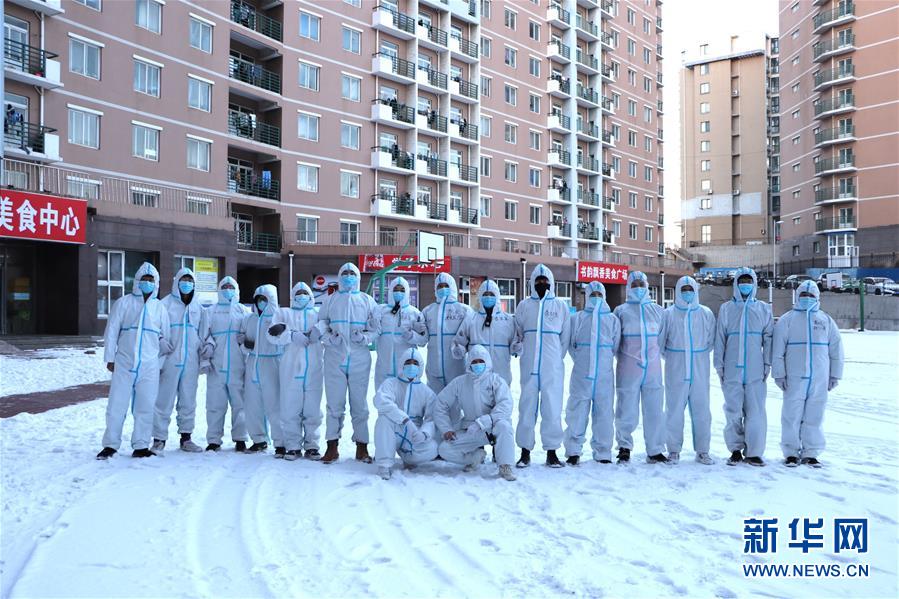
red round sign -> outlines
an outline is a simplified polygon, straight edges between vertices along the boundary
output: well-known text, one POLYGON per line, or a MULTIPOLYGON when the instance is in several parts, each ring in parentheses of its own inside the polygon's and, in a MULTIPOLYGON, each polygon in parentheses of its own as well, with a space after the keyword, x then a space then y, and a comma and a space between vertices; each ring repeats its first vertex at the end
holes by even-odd
POLYGON ((320 287, 324 285, 325 283, 325 279, 323 276, 319 275, 320 276, 317 276, 315 280, 315 284, 320 287))

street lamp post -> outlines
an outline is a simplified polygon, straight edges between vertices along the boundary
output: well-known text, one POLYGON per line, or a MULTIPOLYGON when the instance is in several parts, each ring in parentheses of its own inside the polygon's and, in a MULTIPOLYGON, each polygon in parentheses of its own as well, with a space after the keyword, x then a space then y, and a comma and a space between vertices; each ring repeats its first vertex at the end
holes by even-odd
POLYGON ((769 282, 769 303, 771 306, 773 312, 773 296, 774 282, 776 279, 776 270, 777 254, 776 250, 777 244, 777 226, 783 223, 779 220, 773 219, 772 240, 772 278, 769 282))
POLYGON ((661 293, 660 300, 659 302, 662 307, 665 307, 664 293, 665 277, 665 273, 664 271, 660 271, 661 287, 661 293))

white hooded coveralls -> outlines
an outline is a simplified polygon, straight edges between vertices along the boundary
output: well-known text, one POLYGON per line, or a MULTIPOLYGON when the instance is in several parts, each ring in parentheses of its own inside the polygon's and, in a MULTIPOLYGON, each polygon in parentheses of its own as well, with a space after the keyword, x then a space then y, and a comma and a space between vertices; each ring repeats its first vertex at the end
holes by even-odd
POLYGON ((278 304, 277 290, 274 285, 266 284, 258 287, 254 290, 252 312, 243 321, 241 331, 245 338, 253 343, 253 348, 248 352, 245 374, 245 409, 247 429, 253 443, 267 443, 270 429, 271 439, 275 447, 285 447, 280 415, 280 362, 284 348, 271 342, 267 333, 274 321, 274 317, 281 309, 278 304), (266 298, 267 304, 264 311, 260 313, 255 300, 260 295, 266 298))
POLYGON ((408 349, 413 348, 421 337, 415 330, 424 330, 424 322, 420 311, 415 307, 410 305, 410 289, 408 281, 402 277, 396 277, 390 281, 387 291, 387 303, 377 306, 376 319, 378 325, 377 334, 377 359, 375 369, 375 385, 377 389, 386 378, 400 376, 402 369, 402 358, 408 349), (392 290, 398 285, 404 287, 403 297, 397 310, 392 290))
POLYGON ((502 310, 498 284, 492 280, 486 280, 480 286, 478 293, 480 310, 473 312, 461 325, 453 341, 453 355, 463 355, 474 345, 480 345, 487 349, 491 356, 494 372, 500 375, 510 386, 512 381, 511 362, 511 346, 516 340, 514 317, 502 310), (498 301, 492 310, 490 326, 486 326, 487 312, 483 305, 483 296, 488 291, 492 292, 498 301))
POLYGON ((472 312, 470 307, 458 301, 458 289, 454 278, 446 273, 439 273, 435 278, 435 294, 440 283, 447 283, 451 292, 444 300, 438 300, 424 308, 422 312, 425 324, 418 341, 419 346, 427 344, 427 384, 437 394, 455 378, 465 371, 464 359, 456 358, 452 352, 453 341, 463 323, 472 312))

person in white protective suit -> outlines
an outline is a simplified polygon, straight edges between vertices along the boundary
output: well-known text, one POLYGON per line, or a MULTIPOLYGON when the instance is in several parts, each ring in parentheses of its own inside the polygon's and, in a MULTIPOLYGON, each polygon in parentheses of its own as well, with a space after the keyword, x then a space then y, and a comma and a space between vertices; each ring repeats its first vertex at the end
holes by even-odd
POLYGON ((464 358, 459 358, 454 355, 452 349, 453 341, 461 326, 473 311, 470 307, 458 301, 458 289, 454 278, 446 273, 439 273, 435 278, 435 291, 436 301, 423 309, 422 314, 424 318, 425 328, 419 332, 418 345, 427 344, 427 362, 426 366, 427 384, 437 394, 455 378, 465 372, 464 358))
POLYGON ((773 322, 770 305, 756 298, 757 286, 756 272, 748 268, 740 268, 735 273, 733 285, 733 298, 720 306, 717 322, 713 364, 721 381, 724 398, 725 423, 724 436, 728 450, 732 452, 727 464, 734 465, 742 461, 754 466, 764 466, 763 456, 766 442, 767 420, 765 404, 766 398, 766 380, 770 371, 773 322))
POLYGON ((323 358, 323 349, 320 342, 321 334, 317 325, 318 315, 311 288, 305 283, 297 282, 291 290, 291 306, 277 311, 267 332, 267 338, 273 345, 282 347, 283 352, 279 364, 280 418, 282 433, 285 440, 285 459, 291 461, 304 457, 313 460, 322 459, 319 450, 319 431, 322 420, 323 358))
POLYGON ((244 395, 247 430, 253 443, 247 451, 253 453, 266 451, 268 447, 269 429, 275 449, 275 458, 283 458, 286 454, 285 441, 281 424, 280 399, 280 363, 283 352, 282 346, 272 343, 267 334, 281 308, 279 307, 276 286, 265 284, 256 288, 253 295, 252 312, 242 323, 239 341, 249 351, 246 362, 244 395))
POLYGON ((131 293, 116 300, 110 311, 104 335, 104 359, 112 377, 105 417, 106 426, 102 441, 103 447, 96 459, 105 460, 115 455, 120 447, 124 422, 130 407, 134 421, 131 443, 135 459, 153 456, 150 449, 155 402, 158 394, 160 365, 164 356, 172 351, 170 324, 168 313, 157 298, 159 286, 159 273, 152 264, 143 263, 135 274, 131 293))
POLYGON ((402 277, 396 277, 389 283, 387 304, 377 306, 376 321, 378 326, 376 347, 377 351, 377 359, 375 369, 375 385, 377 389, 386 378, 399 376, 402 370, 402 359, 408 349, 413 348, 421 337, 415 330, 423 331, 424 323, 420 310, 410 304, 410 289, 408 281, 402 277))
POLYGON ((490 444, 494 446, 494 459, 498 465, 500 477, 508 481, 516 480, 511 468, 514 457, 514 444, 511 420, 513 403, 509 386, 502 377, 492 371, 490 353, 481 345, 474 345, 466 355, 467 372, 456 378, 438 394, 434 409, 434 420, 437 430, 444 430, 443 439, 438 448, 439 455, 447 462, 465 465, 466 472, 477 468, 487 456, 483 446, 490 444), (461 411, 461 419, 455 427, 451 415, 461 411))
POLYGON ((491 356, 493 372, 503 377, 507 384, 512 383, 511 361, 513 344, 519 352, 521 348, 517 338, 513 316, 504 311, 499 301, 500 293, 497 283, 492 280, 486 280, 479 286, 478 293, 480 310, 474 311, 462 324, 453 340, 452 353, 455 358, 464 359, 465 354, 473 345, 480 345, 487 349, 491 356))
POLYGON ((615 386, 613 361, 619 345, 621 329, 619 319, 614 315, 605 299, 607 291, 601 282, 590 282, 585 289, 586 299, 585 308, 572 317, 569 351, 574 362, 569 385, 569 397, 566 409, 564 441, 568 465, 578 465, 585 439, 588 419, 592 417, 592 429, 591 446, 594 460, 606 464, 611 463, 611 454, 614 437, 614 396, 615 386))
POLYGON ((174 275, 171 293, 160 301, 168 313, 172 332, 173 352, 167 356, 160 373, 160 383, 155 408, 152 452, 161 454, 164 450, 173 407, 177 412, 176 420, 181 450, 191 452, 202 452, 202 448, 192 441, 191 437, 195 424, 197 387, 201 360, 207 360, 213 356, 214 346, 205 342, 208 332, 206 312, 196 298, 194 272, 188 268, 182 268, 174 275))
POLYGON ((696 461, 707 466, 714 463, 709 454, 711 434, 711 415, 709 398, 710 384, 710 359, 715 337, 715 317, 711 310, 699 302, 699 285, 692 277, 684 276, 678 280, 675 289, 675 302, 665 310, 665 336, 660 342, 665 363, 666 424, 668 457, 669 462, 675 464, 679 462, 684 436, 684 410, 689 409, 691 421, 693 448, 696 454, 696 461))
POLYGON ((538 414, 541 419, 540 431, 542 444, 547 453, 546 466, 559 468, 563 466, 555 452, 563 442, 562 409, 564 386, 564 357, 569 347, 570 313, 568 305, 555 297, 555 285, 553 273, 544 264, 538 264, 530 275, 531 295, 519 303, 514 316, 517 338, 522 340, 523 347, 515 347, 512 352, 520 355, 520 382, 519 417, 516 432, 516 441, 521 450, 521 456, 515 466, 523 468, 530 464, 530 454, 536 443, 535 432, 538 414))
POLYGON ((783 403, 781 419, 782 432, 781 445, 787 467, 794 467, 799 464, 821 467, 818 457, 825 447, 823 420, 829 390, 833 390, 842 378, 844 359, 841 335, 834 320, 820 309, 818 286, 812 281, 804 281, 797 289, 798 296, 793 309, 780 318, 774 328, 772 350, 772 374, 778 387, 783 391, 783 403))
POLYGON ((346 263, 339 270, 338 291, 326 297, 319 313, 325 354, 324 378, 326 398, 326 435, 327 447, 322 462, 328 464, 333 463, 339 458, 338 445, 342 430, 347 401, 349 401, 353 432, 352 439, 356 445, 356 459, 366 463, 372 463, 367 447, 369 440, 368 417, 369 413, 367 396, 371 365, 369 346, 377 334, 377 325, 375 318, 378 307, 372 297, 360 290, 360 272, 353 263, 346 263))
POLYGON ((398 453, 405 467, 411 467, 434 460, 437 456, 436 434, 432 418, 433 407, 436 397, 433 391, 420 380, 424 362, 423 357, 416 348, 408 348, 400 358, 400 373, 395 377, 388 377, 379 386, 374 398, 374 404, 378 412, 374 433, 375 439, 375 459, 379 477, 389 480, 395 457, 398 453))
POLYGON ((243 320, 248 317, 249 312, 239 301, 239 286, 234 278, 226 275, 218 284, 218 303, 206 308, 208 327, 206 342, 213 345, 214 353, 206 365, 201 364, 201 370, 207 370, 206 412, 207 426, 207 451, 220 451, 223 439, 225 419, 230 406, 231 413, 231 438, 238 452, 245 452, 247 435, 244 401, 245 352, 238 340, 243 320))
POLYGON ((649 297, 647 276, 639 271, 633 271, 628 275, 626 302, 616 307, 614 313, 620 320, 622 337, 617 356, 616 381, 617 392, 616 415, 616 436, 619 448, 618 463, 629 462, 633 444, 632 435, 637 426, 642 408, 644 438, 648 463, 664 463, 668 461, 664 454, 665 434, 664 405, 661 357, 659 342, 665 336, 663 308, 649 297))

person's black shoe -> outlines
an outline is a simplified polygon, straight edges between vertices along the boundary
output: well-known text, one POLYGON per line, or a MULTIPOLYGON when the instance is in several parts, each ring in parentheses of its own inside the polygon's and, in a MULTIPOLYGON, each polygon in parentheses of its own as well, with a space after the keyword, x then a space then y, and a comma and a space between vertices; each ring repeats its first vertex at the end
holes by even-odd
POLYGON ((248 453, 252 453, 265 452, 268 446, 266 442, 261 442, 257 443, 253 443, 247 450, 248 453))
POLYGON ((744 462, 752 466, 761 467, 765 466, 764 461, 759 457, 744 457, 744 462))
POLYGON ((137 449, 133 451, 132 456, 134 458, 147 458, 155 456, 155 454, 145 447, 144 449, 137 449))
POLYGON ((114 449, 109 447, 105 447, 97 454, 96 459, 99 460, 106 460, 114 455, 118 452, 114 449))
POLYGON ((784 464, 788 467, 795 467, 799 465, 799 459, 795 456, 790 456, 785 459, 784 464))
POLYGON ((630 461, 631 450, 627 448, 619 448, 619 452, 617 458, 618 463, 626 463, 630 461))
POLYGON ((602 464, 610 464, 612 463, 611 460, 607 459, 602 459, 597 461, 602 464))
POLYGON ((727 465, 733 466, 743 461, 743 457, 740 451, 738 449, 737 451, 733 451, 730 457, 727 461, 727 465))
POLYGON ((520 459, 516 462, 516 467, 521 468, 525 468, 529 466, 530 462, 530 450, 522 448, 521 453, 520 459))
POLYGON ((561 468, 564 466, 558 458, 555 450, 547 450, 546 465, 552 468, 561 468))
POLYGON ((245 441, 238 441, 236 442, 235 443, 235 451, 238 452, 246 452, 247 449, 245 441))
POLYGON ((566 461, 566 463, 570 466, 577 466, 579 462, 579 456, 575 455, 571 456, 569 456, 566 461))
POLYGON ((283 457, 288 461, 294 461, 302 458, 303 454, 302 450, 288 450, 283 457))
POLYGON ((304 457, 307 459, 317 461, 321 460, 322 457, 318 449, 310 449, 305 451, 304 457))
POLYGON ((286 454, 286 448, 284 447, 277 447, 276 445, 275 450, 274 457, 277 458, 284 458, 286 454))
POLYGON ((218 452, 221 448, 221 444, 209 443, 205 449, 205 451, 209 451, 218 452))
POLYGON ((802 458, 800 461, 801 464, 810 466, 814 468, 820 468, 823 466, 814 456, 809 458, 802 458))
POLYGON ((667 457, 663 454, 659 453, 659 454, 652 455, 647 457, 647 463, 652 464, 663 464, 668 462, 667 457))

